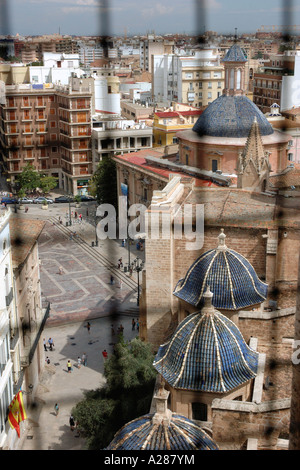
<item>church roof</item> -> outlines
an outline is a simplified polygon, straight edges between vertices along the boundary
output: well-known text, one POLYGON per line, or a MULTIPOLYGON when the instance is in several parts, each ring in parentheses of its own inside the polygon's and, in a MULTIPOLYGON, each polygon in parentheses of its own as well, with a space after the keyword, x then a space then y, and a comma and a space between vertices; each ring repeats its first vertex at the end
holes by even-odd
POLYGON ((154 367, 168 384, 177 389, 181 389, 206 392, 223 393, 230 391, 248 381, 256 376, 258 361, 258 353, 250 348, 245 342, 237 326, 229 319, 214 308, 211 303, 212 294, 208 289, 205 295, 206 304, 202 311, 189 315, 180 323, 172 336, 170 341, 160 347, 154 361, 154 367))
POLYGON ((231 96, 221 95, 208 106, 200 116, 192 129, 200 136, 229 137, 237 138, 248 137, 255 116, 262 136, 269 135, 274 133, 272 126, 264 115, 254 103, 246 95, 237 95, 231 96))
POLYGON ((147 414, 128 423, 118 431, 114 438, 106 450, 191 450, 218 450, 217 446, 211 438, 193 421, 183 416, 173 413, 170 422, 166 423, 163 421, 157 422, 153 420, 154 414, 147 414))
POLYGON ((233 44, 227 52, 223 59, 223 62, 247 62, 247 58, 244 52, 240 46, 236 44, 233 44))
POLYGON ((226 247, 224 239, 226 237, 222 231, 219 237, 219 246, 202 254, 192 265, 187 272, 185 277, 178 282, 174 290, 173 294, 177 297, 200 309, 203 304, 203 295, 208 285, 213 293, 213 304, 217 309, 226 310, 236 310, 250 307, 261 303, 266 299, 268 286, 259 279, 253 267, 247 259, 235 251, 226 247))

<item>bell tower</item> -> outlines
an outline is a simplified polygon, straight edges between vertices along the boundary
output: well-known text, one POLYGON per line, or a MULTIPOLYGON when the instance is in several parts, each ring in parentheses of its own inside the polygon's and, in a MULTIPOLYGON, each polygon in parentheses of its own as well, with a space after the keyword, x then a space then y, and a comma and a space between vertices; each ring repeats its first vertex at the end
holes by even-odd
POLYGON ((227 96, 244 95, 245 93, 245 65, 247 61, 245 54, 241 48, 237 43, 237 34, 235 34, 235 42, 230 48, 227 52, 223 60, 225 71, 225 87, 222 93, 227 96))

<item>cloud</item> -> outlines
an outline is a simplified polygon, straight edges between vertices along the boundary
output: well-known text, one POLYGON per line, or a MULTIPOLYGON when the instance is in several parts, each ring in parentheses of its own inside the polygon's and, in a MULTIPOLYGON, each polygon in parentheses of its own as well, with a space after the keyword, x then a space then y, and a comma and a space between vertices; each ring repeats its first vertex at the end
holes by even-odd
POLYGON ((143 8, 141 9, 141 13, 143 17, 153 17, 158 15, 162 16, 163 15, 170 14, 174 9, 173 7, 167 6, 162 5, 158 3, 154 4, 156 5, 149 6, 148 8, 143 8))

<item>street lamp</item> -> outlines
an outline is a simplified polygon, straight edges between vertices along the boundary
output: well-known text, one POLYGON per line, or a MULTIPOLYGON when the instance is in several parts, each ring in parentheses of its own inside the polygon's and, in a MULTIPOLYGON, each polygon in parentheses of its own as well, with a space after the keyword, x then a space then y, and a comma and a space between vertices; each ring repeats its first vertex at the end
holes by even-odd
POLYGON ((144 262, 137 257, 138 258, 134 259, 133 263, 131 264, 132 270, 137 272, 138 276, 138 285, 137 302, 137 306, 139 306, 140 295, 139 280, 139 274, 142 270, 144 266, 144 262))

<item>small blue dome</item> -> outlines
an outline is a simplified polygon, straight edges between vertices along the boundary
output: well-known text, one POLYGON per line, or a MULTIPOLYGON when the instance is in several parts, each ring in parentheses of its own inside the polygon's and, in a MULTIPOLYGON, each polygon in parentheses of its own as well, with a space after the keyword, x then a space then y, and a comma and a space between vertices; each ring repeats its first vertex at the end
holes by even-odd
POLYGON ((247 58, 245 53, 241 47, 239 45, 235 44, 230 47, 222 61, 225 62, 247 62, 247 58))
POLYGON ((243 95, 239 95, 231 96, 221 95, 208 106, 200 116, 192 129, 199 135, 204 136, 226 137, 237 138, 247 138, 253 122, 255 116, 259 126, 260 132, 262 136, 270 135, 274 132, 273 128, 264 115, 254 103, 247 97, 243 95))
POLYGON ((218 446, 214 442, 195 422, 183 416, 176 414, 172 414, 172 418, 168 424, 162 422, 157 422, 153 420, 154 414, 147 414, 132 421, 119 430, 112 441, 105 450, 171 450, 175 451, 182 450, 218 450, 218 446))
POLYGON ((173 293, 177 297, 198 308, 203 305, 203 295, 208 285, 213 293, 213 304, 216 309, 227 310, 237 310, 254 306, 261 303, 266 300, 268 285, 259 279, 253 267, 248 260, 234 250, 228 249, 224 242, 225 235, 223 231, 219 237, 220 243, 216 249, 207 251, 198 258, 188 270, 185 277, 178 282, 173 293))
POLYGON ((213 308, 210 301, 210 305, 204 307, 201 312, 188 315, 179 325, 172 336, 170 341, 160 347, 154 361, 154 366, 168 384, 177 389, 181 389, 205 392, 224 393, 232 390, 255 377, 258 365, 258 353, 250 348, 245 342, 240 331, 234 323, 224 315, 213 308))

